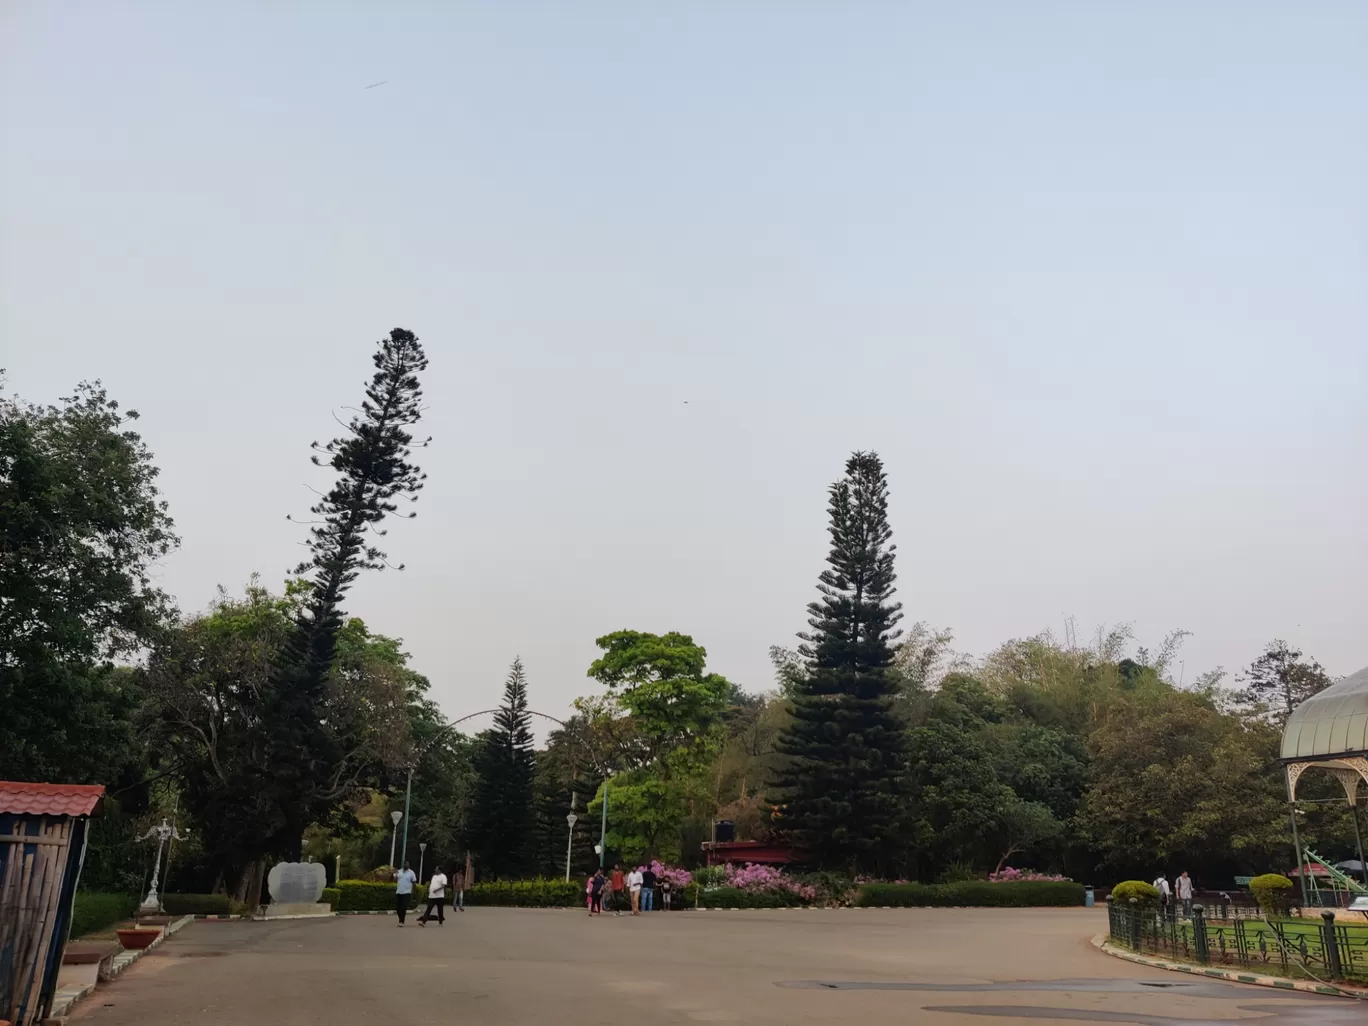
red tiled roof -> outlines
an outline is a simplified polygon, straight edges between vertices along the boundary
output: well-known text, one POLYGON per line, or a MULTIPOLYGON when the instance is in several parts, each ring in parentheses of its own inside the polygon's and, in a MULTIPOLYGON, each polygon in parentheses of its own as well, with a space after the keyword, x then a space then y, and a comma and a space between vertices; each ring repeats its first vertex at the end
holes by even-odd
POLYGON ((103 785, 58 784, 0 781, 0 813, 19 814, 78 816, 89 815, 105 791, 103 785))

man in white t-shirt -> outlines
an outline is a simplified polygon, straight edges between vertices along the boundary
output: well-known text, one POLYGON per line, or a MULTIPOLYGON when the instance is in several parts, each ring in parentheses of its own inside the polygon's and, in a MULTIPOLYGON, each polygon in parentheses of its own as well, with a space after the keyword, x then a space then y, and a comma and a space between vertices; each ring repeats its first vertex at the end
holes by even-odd
POLYGON ((632 915, 639 915, 640 897, 643 884, 643 876, 640 866, 629 873, 627 879, 627 884, 630 894, 630 900, 632 915))
POLYGON ((409 864, 405 863, 402 869, 395 874, 396 888, 396 913, 399 927, 404 927, 405 919, 412 897, 413 886, 416 881, 416 875, 411 869, 409 864))
POLYGON ((1185 917, 1191 920, 1192 916, 1194 891, 1192 881, 1187 872, 1183 870, 1176 882, 1176 897, 1182 904, 1185 917))
POLYGON ((427 896, 427 905, 424 913, 418 920, 419 926, 424 926, 433 916, 434 908, 436 912, 436 917, 440 925, 444 925, 444 917, 445 891, 448 881, 440 866, 435 868, 434 872, 429 881, 427 896))
POLYGON ((1165 875, 1161 873, 1152 884, 1159 892, 1159 897, 1162 914, 1169 915, 1172 898, 1172 893, 1170 885, 1165 875))

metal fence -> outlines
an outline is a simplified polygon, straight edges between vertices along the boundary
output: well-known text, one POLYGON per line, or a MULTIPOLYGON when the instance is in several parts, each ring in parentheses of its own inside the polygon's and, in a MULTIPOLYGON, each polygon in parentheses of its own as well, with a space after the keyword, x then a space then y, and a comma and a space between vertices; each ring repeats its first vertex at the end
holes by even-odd
POLYGON ((1368 981, 1368 926, 1337 923, 1334 911, 1322 911, 1319 920, 1264 919, 1246 916, 1209 920, 1203 905, 1194 905, 1190 919, 1132 902, 1125 904, 1107 899, 1111 942, 1131 949, 1198 964, 1233 967, 1313 979, 1368 981))

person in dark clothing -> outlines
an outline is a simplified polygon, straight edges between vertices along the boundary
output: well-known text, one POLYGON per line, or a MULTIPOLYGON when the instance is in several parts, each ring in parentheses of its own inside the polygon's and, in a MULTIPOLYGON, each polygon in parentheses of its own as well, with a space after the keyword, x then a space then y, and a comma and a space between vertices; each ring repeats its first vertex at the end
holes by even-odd
POLYGON ((601 915, 604 890, 607 883, 601 868, 595 872, 591 882, 590 899, 591 897, 590 915, 601 915))
POLYGON ((671 882, 667 879, 662 878, 659 885, 662 900, 661 904, 662 910, 670 910, 672 907, 672 887, 671 882))
POLYGON ((648 864, 641 873, 642 879, 640 906, 641 910, 648 912, 653 910, 654 891, 656 884, 656 875, 648 864))

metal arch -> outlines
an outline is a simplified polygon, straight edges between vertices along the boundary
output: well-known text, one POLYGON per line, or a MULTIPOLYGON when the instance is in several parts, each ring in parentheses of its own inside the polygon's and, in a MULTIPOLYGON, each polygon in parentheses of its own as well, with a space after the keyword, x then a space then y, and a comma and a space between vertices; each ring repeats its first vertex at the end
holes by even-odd
MULTIPOLYGON (((479 716, 497 713, 499 708, 474 712, 448 722, 436 733, 417 749, 408 767, 403 818, 403 832, 401 853, 399 864, 403 865, 406 861, 410 803, 413 774, 417 764, 431 747, 456 725, 479 716)), ((611 773, 593 757, 592 750, 584 739, 564 721, 556 717, 534 710, 527 709, 527 713, 556 723, 584 748, 595 768, 607 778, 611 773)))

